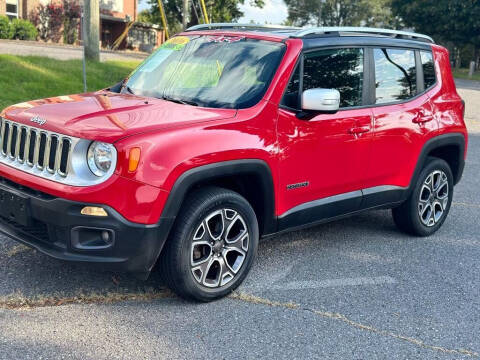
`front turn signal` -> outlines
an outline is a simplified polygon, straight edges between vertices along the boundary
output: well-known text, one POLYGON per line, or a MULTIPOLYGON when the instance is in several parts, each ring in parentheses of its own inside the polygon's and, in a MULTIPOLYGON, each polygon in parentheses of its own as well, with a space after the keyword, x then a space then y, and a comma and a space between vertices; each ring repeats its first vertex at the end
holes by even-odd
POLYGON ((131 147, 129 154, 129 166, 128 168, 129 172, 133 172, 137 170, 139 162, 140 162, 140 155, 141 153, 140 148, 136 147, 132 148, 131 147))
POLYGON ((81 209, 81 214, 84 215, 95 216, 104 217, 108 216, 108 215, 104 208, 100 207, 90 206, 86 206, 81 209))

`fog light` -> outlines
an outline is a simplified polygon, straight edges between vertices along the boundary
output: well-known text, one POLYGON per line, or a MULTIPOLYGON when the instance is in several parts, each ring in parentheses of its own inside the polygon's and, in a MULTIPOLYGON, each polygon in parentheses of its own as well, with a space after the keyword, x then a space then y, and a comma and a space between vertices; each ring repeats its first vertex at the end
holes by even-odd
POLYGON ((81 226, 76 226, 71 231, 71 244, 73 248, 81 250, 101 250, 108 249, 113 247, 115 242, 115 232, 110 229, 96 228, 81 226))
POLYGON ((104 217, 108 216, 107 212, 101 207, 87 206, 83 208, 82 207, 81 213, 82 215, 97 216, 104 217))
POLYGON ((104 230, 103 232, 102 230, 101 237, 103 241, 104 241, 106 245, 111 245, 112 241, 113 241, 113 237, 109 231, 104 230))

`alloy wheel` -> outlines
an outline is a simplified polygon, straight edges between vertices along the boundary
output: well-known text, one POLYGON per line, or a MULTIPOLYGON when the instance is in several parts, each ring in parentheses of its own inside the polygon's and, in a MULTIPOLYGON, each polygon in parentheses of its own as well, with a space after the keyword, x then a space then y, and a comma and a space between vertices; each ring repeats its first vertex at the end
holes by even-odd
POLYGON ((449 188, 447 175, 442 170, 435 170, 428 175, 422 185, 419 196, 418 207, 418 214, 422 223, 426 226, 431 227, 433 226, 441 220, 446 210, 449 199, 449 188))
POLYGON ((210 288, 217 288, 225 286, 232 281, 239 272, 246 258, 247 253, 249 249, 249 230, 243 217, 236 211, 232 209, 224 208, 214 211, 206 216, 197 228, 194 233, 192 241, 190 259, 191 271, 195 280, 201 285, 210 288))

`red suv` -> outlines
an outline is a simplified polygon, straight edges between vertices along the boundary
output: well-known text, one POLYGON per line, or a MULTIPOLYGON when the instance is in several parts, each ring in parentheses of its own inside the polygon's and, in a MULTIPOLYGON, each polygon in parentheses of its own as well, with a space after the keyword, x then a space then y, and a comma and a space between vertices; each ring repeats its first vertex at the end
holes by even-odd
POLYGON ((321 28, 304 30, 232 24, 214 24, 196 26, 166 42, 125 80, 111 88, 92 93, 62 96, 13 105, 1 112, 0 155, 0 231, 55 258, 86 263, 97 263, 132 272, 145 279, 158 261, 167 284, 182 297, 206 301, 226 295, 242 283, 254 261, 259 238, 376 208, 392 208, 393 217, 400 230, 422 237, 434 233, 444 223, 451 205, 454 185, 460 180, 465 162, 467 134, 463 118, 464 105, 455 88, 447 50, 425 35, 381 29, 355 28, 321 28))

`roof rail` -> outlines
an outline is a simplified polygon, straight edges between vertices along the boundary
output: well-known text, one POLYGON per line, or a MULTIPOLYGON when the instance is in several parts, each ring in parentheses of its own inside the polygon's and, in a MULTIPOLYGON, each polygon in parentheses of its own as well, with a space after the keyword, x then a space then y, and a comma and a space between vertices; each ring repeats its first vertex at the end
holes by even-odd
POLYGON ((426 35, 411 32, 387 29, 378 28, 360 27, 321 27, 317 28, 304 29, 299 31, 292 35, 292 37, 302 38, 308 36, 308 35, 323 34, 327 35, 333 33, 345 34, 361 36, 359 35, 377 35, 397 38, 401 38, 417 40, 430 42, 434 44, 434 40, 430 37, 426 35))
POLYGON ((208 24, 201 24, 190 27, 185 31, 207 30, 228 29, 250 30, 265 31, 296 31, 301 30, 301 28, 295 27, 290 27, 278 25, 272 25, 268 24, 264 25, 258 24, 229 23, 228 23, 212 23, 208 24))

